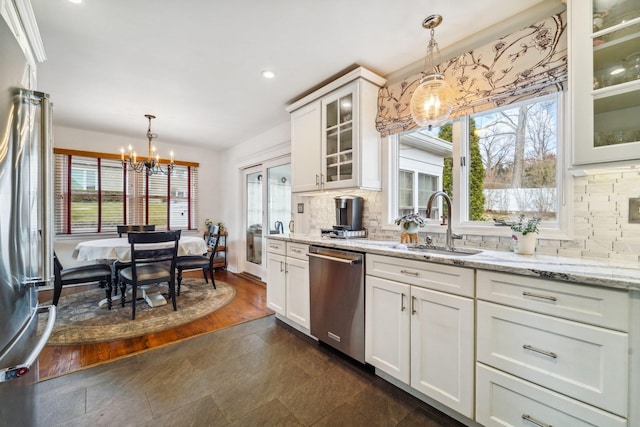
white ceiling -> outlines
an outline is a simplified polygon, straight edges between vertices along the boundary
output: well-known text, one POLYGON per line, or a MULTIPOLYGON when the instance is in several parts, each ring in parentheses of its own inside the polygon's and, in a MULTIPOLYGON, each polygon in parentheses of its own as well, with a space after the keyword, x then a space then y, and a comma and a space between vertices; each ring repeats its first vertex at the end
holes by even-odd
POLYGON ((408 0, 391 2, 387 0, 181 0, 85 0, 80 6, 64 0, 31 0, 48 59, 38 67, 38 90, 50 93, 55 104, 54 124, 135 137, 145 140, 148 113, 157 115, 151 127, 161 141, 222 149, 236 144, 287 121, 286 105, 321 82, 354 64, 363 65, 384 76, 424 58, 429 34, 420 24, 427 15, 438 13, 445 17, 435 34, 441 49, 493 25, 544 0, 408 0), (263 79, 260 72, 266 69, 274 71, 277 76, 272 80, 263 79))

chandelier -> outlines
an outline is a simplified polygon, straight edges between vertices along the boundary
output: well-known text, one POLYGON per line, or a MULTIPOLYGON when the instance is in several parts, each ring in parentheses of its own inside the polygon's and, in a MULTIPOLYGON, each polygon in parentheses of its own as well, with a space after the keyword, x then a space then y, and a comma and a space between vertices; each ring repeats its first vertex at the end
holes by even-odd
POLYGON ((128 152, 126 160, 125 157, 125 150, 122 146, 121 150, 121 159, 123 167, 135 172, 140 173, 145 172, 148 176, 151 175, 161 173, 166 175, 170 175, 174 166, 174 154, 172 150, 170 153, 170 160, 167 165, 166 170, 161 167, 159 155, 156 153, 156 149, 152 142, 153 139, 158 137, 158 135, 151 132, 151 120, 156 118, 156 116, 149 114, 144 115, 149 121, 148 129, 146 135, 148 139, 148 154, 146 159, 142 160, 137 160, 137 154, 131 145, 128 146, 128 152))
POLYGON ((429 131, 434 126, 438 126, 446 121, 450 114, 453 108, 453 97, 450 87, 446 81, 443 74, 439 73, 436 65, 440 63, 440 52, 434 36, 436 27, 442 22, 442 15, 430 15, 422 23, 423 28, 430 30, 430 39, 427 48, 427 54, 425 58, 425 67, 424 76, 420 81, 419 85, 413 93, 410 103, 410 109, 412 117, 415 123, 422 127, 428 127, 429 131), (437 53, 436 63, 434 60, 434 52, 437 53))

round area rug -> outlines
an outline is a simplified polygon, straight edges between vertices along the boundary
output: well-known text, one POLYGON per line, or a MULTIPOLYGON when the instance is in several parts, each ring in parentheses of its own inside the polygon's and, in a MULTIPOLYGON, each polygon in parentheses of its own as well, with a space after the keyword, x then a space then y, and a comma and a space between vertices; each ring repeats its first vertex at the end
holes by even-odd
MULTIPOLYGON (((177 311, 173 311, 171 301, 167 299, 167 304, 152 308, 143 300, 139 299, 136 304, 136 320, 131 320, 132 306, 128 301, 123 308, 118 300, 114 300, 112 310, 99 307, 99 302, 105 298, 105 289, 97 288, 60 297, 57 307, 57 316, 53 333, 46 344, 59 345, 84 344, 118 340, 140 336, 165 330, 193 321, 215 311, 229 303, 235 296, 236 292, 234 287, 228 283, 217 280, 215 291, 210 283, 205 283, 204 279, 185 278, 182 283, 180 295, 177 299, 177 311)), ((38 327, 40 333, 46 324, 46 316, 41 316, 38 327)))

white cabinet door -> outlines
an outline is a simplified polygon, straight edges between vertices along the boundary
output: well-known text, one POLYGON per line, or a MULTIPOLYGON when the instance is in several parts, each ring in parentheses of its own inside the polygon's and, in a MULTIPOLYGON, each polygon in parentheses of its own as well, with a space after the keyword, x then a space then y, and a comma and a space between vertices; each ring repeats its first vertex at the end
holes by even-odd
POLYGON ((366 288, 365 355, 366 362, 407 384, 410 383, 410 312, 409 306, 410 298, 410 286, 408 285, 367 275, 365 283, 366 288))
POLYGON ((285 256, 277 254, 269 253, 267 255, 267 306, 279 314, 286 316, 286 260, 285 256))
POLYGON ((321 152, 321 105, 320 101, 316 101, 291 113, 291 162, 292 184, 292 192, 299 192, 321 190, 321 161, 322 157, 321 152))
POLYGON ((411 326, 411 387, 468 417, 473 419, 474 399, 474 303, 472 299, 412 286, 411 291, 411 308, 412 313, 411 326))
POLYGON ((286 275, 286 317, 307 329, 310 329, 310 308, 309 285, 309 262, 293 258, 287 258, 286 275))

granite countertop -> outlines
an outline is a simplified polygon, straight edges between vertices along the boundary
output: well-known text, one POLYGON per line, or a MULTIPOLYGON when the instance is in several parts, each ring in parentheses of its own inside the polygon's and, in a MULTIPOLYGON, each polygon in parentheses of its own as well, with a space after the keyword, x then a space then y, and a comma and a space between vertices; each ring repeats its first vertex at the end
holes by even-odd
POLYGON ((269 235, 271 239, 318 245, 340 249, 354 250, 369 253, 450 265, 531 276, 556 280, 625 289, 640 290, 640 263, 616 263, 603 260, 584 258, 574 258, 544 255, 521 255, 506 251, 484 250, 480 254, 466 255, 435 254, 398 249, 399 242, 391 241, 360 239, 333 239, 307 235, 293 234, 289 235, 269 235))

